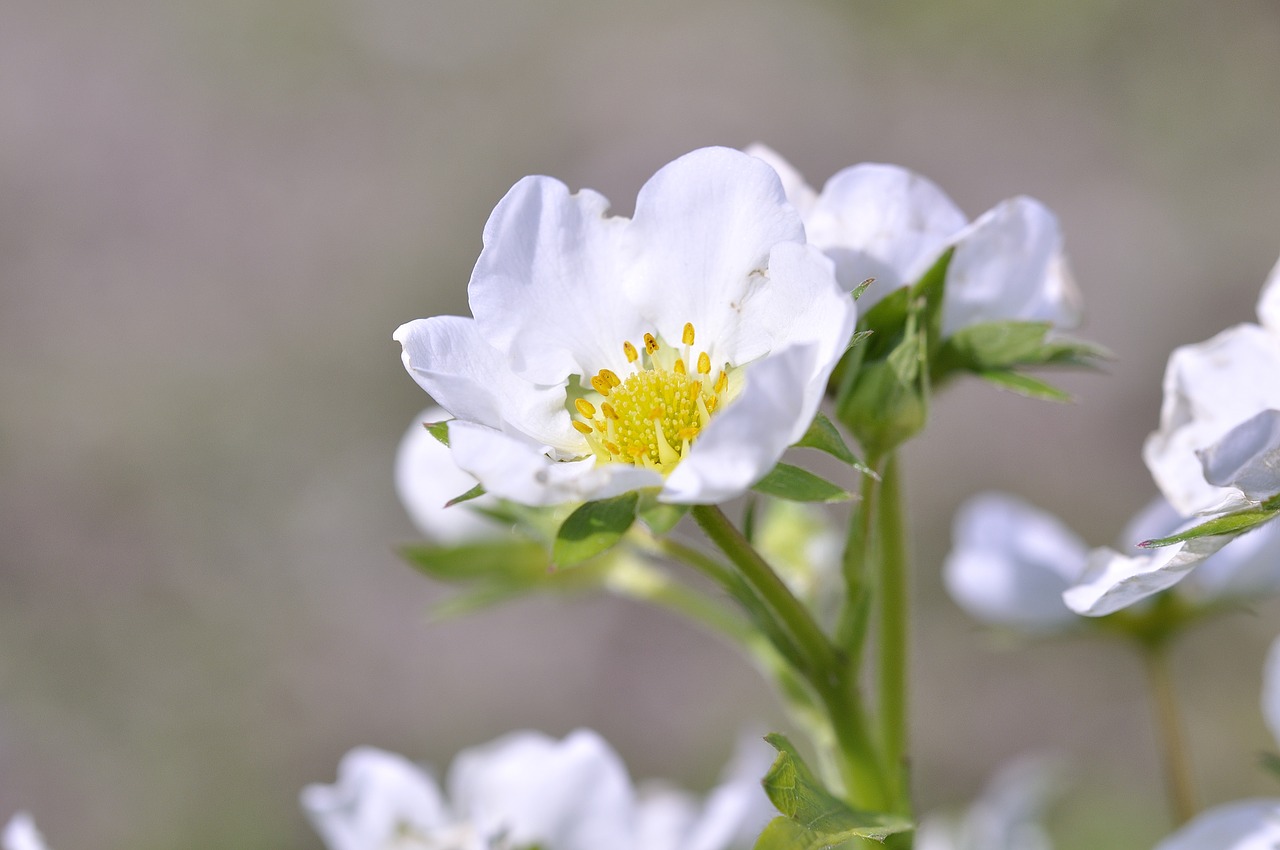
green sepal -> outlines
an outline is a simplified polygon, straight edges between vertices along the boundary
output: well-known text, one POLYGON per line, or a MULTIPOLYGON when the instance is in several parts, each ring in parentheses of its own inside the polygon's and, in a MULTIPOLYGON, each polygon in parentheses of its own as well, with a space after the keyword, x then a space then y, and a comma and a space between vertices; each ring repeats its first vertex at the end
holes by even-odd
POLYGON ((851 807, 826 789, 817 779, 787 738, 774 732, 764 739, 778 751, 778 755, 762 782, 766 795, 792 826, 780 826, 777 818, 768 826, 755 846, 756 850, 830 850, 856 838, 882 841, 889 835, 913 829, 911 821, 898 816, 862 811, 851 807), (780 843, 787 838, 792 843, 780 843))
POLYGON ((945 285, 950 263, 954 255, 955 249, 953 245, 945 251, 911 288, 911 297, 912 303, 920 304, 920 331, 925 336, 929 349, 928 353, 931 360, 941 341, 941 328, 945 285))
POLYGON ((484 495, 486 491, 482 485, 478 484, 466 492, 452 499, 445 503, 445 508, 472 500, 484 495))
POLYGON ((859 300, 868 287, 874 283, 875 279, 874 277, 864 280, 852 290, 852 296, 855 301, 859 300))
POLYGON ((530 540, 508 537, 450 547, 442 547, 418 544, 402 547, 398 552, 414 568, 434 578, 448 582, 525 579, 544 575, 552 564, 545 545, 530 540))
POLYGON ((581 505, 566 518, 556 535, 552 551, 554 563, 563 566, 573 566, 607 550, 618 542, 635 521, 637 514, 639 495, 635 490, 612 498, 587 502, 581 505))
POLYGON ((1001 371, 1043 366, 1072 366, 1098 369, 1101 361, 1112 358, 1110 352, 1095 344, 1067 337, 1049 337, 1053 323, 1015 320, 1004 320, 976 324, 962 328, 943 341, 933 364, 935 380, 942 381, 958 370, 978 374, 990 371, 1001 371))
POLYGON ((655 535, 664 535, 671 531, 689 511, 689 505, 684 505, 663 503, 642 499, 638 512, 638 516, 655 535))
POLYGON ((1065 403, 1073 401, 1069 394, 1038 378, 1023 373, 1006 370, 994 370, 977 373, 978 376, 1000 388, 1033 398, 1065 403))
POLYGON ((836 426, 820 411, 806 433, 797 443, 793 444, 792 448, 813 448, 833 456, 863 473, 878 479, 878 474, 859 459, 848 447, 836 426))
POLYGON ((1235 536, 1246 532, 1276 517, 1280 511, 1274 508, 1262 507, 1242 510, 1216 517, 1192 528, 1171 536, 1147 540, 1138 544, 1139 548, 1147 549, 1158 548, 1204 537, 1227 535, 1235 536))
POLYGON ((751 488, 758 492, 783 499, 802 502, 836 502, 851 499, 851 494, 834 484, 807 470, 785 463, 779 463, 764 477, 751 488))
POLYGON ((425 428, 432 437, 445 446, 449 447, 448 423, 453 420, 447 420, 431 423, 423 423, 425 428))

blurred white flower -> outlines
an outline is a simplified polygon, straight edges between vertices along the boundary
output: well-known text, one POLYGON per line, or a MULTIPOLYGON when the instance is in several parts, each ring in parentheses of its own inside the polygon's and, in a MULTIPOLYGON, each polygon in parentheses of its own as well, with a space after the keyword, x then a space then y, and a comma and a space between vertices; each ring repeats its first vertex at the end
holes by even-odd
POLYGON ((1028 757, 1011 762, 993 777, 978 800, 960 815, 953 817, 933 815, 924 818, 916 832, 915 850, 1051 850, 1052 844, 1041 823, 1044 811, 1059 783, 1058 772, 1050 761, 1040 757, 1028 757))
POLYGON ((18 812, 9 821, 0 837, 0 846, 5 850, 47 850, 43 837, 37 829, 31 816, 25 812, 18 812))
POLYGON ((944 565, 944 582, 952 598, 971 616, 989 624, 1032 632, 1054 632, 1077 624, 1079 618, 1064 604, 1062 593, 1081 575, 1088 552, 1085 543, 1058 519, 1014 497, 998 493, 983 493, 966 501, 954 518, 952 549, 944 565))
POLYGON ((824 624, 830 625, 834 622, 843 598, 843 579, 840 562, 844 540, 841 532, 822 508, 809 504, 777 499, 765 499, 760 510, 753 541, 758 550, 798 598, 805 602, 824 624))
POLYGON ((458 468, 447 447, 429 433, 423 425, 449 419, 448 413, 438 406, 430 406, 418 415, 401 439, 395 463, 395 483, 397 492, 408 515, 424 535, 441 544, 452 545, 491 537, 500 530, 500 525, 470 507, 491 503, 495 500, 487 495, 446 509, 446 503, 472 489, 477 483, 475 478, 458 468))
POLYGON ((805 230, 772 168, 738 151, 711 147, 691 153, 662 168, 640 190, 632 219, 607 216, 607 200, 588 189, 572 195, 562 183, 547 177, 523 178, 497 205, 484 230, 484 245, 467 290, 474 318, 437 317, 410 322, 395 331, 409 374, 457 419, 448 426, 454 460, 496 496, 534 505, 603 498, 639 488, 659 488, 659 500, 676 503, 716 503, 739 495, 766 474, 789 446, 806 432, 856 321, 854 305, 836 284, 829 260, 805 242, 805 230))
POLYGON ((1258 501, 1280 492, 1280 380, 1275 377, 1280 373, 1280 263, 1276 263, 1265 284, 1257 309, 1262 325, 1246 324, 1235 326, 1202 343, 1180 347, 1171 354, 1164 377, 1164 394, 1159 429, 1149 436, 1144 446, 1144 460, 1166 498, 1184 515, 1189 516, 1247 500, 1258 501))
POLYGON ((723 784, 709 795, 704 806, 685 793, 666 788, 638 797, 618 755, 596 733, 579 729, 560 742, 538 733, 518 732, 460 754, 451 767, 447 781, 448 802, 434 779, 403 757, 373 748, 357 748, 342 758, 337 785, 312 785, 302 791, 302 807, 330 850, 580 850, 746 850, 773 812, 759 782, 769 763, 763 742, 739 752, 723 784))
POLYGON ((833 258, 841 285, 850 290, 868 278, 876 278, 858 302, 864 312, 894 290, 918 280, 950 245, 956 246, 946 282, 942 324, 944 337, 973 324, 1002 320, 1047 321, 1058 327, 1072 327, 1080 321, 1081 297, 1066 263, 1061 232, 1055 215, 1036 200, 1020 196, 1002 202, 971 223, 945 193, 931 181, 899 166, 871 163, 852 166, 833 175, 818 194, 811 189, 795 169, 770 148, 756 144, 746 150, 767 162, 779 173, 790 198, 803 215, 810 242, 833 258))

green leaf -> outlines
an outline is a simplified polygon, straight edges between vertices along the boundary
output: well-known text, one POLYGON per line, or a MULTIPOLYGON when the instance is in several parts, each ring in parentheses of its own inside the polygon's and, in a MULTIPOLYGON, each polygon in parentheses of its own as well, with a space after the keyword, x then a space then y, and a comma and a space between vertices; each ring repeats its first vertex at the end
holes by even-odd
POLYGON ((804 469, 784 463, 780 463, 752 488, 757 491, 772 496, 793 501, 808 502, 832 502, 848 500, 851 494, 832 483, 804 469))
POLYGON ((466 492, 452 499, 445 503, 445 507, 450 507, 479 497, 487 493, 482 485, 478 484, 466 492))
POLYGON ((756 848, 795 848, 799 850, 826 850, 856 838, 865 838, 881 841, 888 835, 912 829, 912 822, 898 816, 861 811, 853 808, 829 792, 816 778, 785 736, 773 732, 765 738, 778 752, 778 756, 763 780, 765 792, 778 810, 792 822, 795 828, 776 826, 777 820, 770 824, 761 840, 779 841, 786 837, 793 843, 757 843, 756 848))
POLYGON ((855 287, 852 291, 852 296, 855 301, 859 299, 868 287, 874 283, 875 278, 867 278, 855 287))
POLYGON ((817 449, 833 456, 850 465, 857 464, 859 460, 848 447, 835 425, 820 411, 815 417, 807 432, 793 447, 805 447, 817 449))
POLYGON ((451 547, 416 545, 403 547, 399 552, 413 567, 434 578, 449 582, 536 577, 547 572, 551 565, 551 560, 545 547, 537 542, 512 537, 451 547))
POLYGON ((640 519, 645 523, 654 534, 661 536, 671 531, 688 512, 690 506, 655 502, 650 505, 641 507, 638 514, 640 519))
POLYGON ((1072 396, 1040 379, 1022 373, 1005 370, 994 370, 977 373, 980 377, 999 387, 1028 397, 1060 402, 1071 402, 1072 396))
POLYGON ((450 420, 431 423, 424 423, 424 427, 437 441, 446 446, 449 446, 448 425, 450 420))
POLYGON ((610 548, 618 542, 636 519, 639 497, 638 492, 632 491, 613 498, 584 503, 568 517, 558 531, 553 547, 553 556, 555 563, 565 566, 573 566, 610 548))
POLYGON ((1239 535, 1274 518, 1280 511, 1264 508, 1251 508, 1216 517, 1192 528, 1171 536, 1143 541, 1137 545, 1143 549, 1158 548, 1198 538, 1223 535, 1239 535))
POLYGON ((968 326, 957 331, 945 341, 940 359, 954 360, 960 368, 978 372, 996 369, 1006 369, 1016 365, 1045 362, 1040 354, 1045 345, 1045 338, 1052 326, 1049 322, 997 321, 968 326))

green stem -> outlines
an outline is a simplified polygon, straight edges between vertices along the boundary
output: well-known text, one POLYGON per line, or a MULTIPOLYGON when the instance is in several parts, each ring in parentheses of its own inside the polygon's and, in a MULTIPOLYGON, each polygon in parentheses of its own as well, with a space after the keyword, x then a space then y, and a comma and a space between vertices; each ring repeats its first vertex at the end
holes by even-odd
POLYGON ((884 464, 877 522, 879 542, 879 586, 880 608, 877 674, 880 736, 889 783, 889 794, 897 813, 910 814, 907 768, 908 724, 908 664, 909 564, 907 558, 901 488, 897 457, 892 453, 884 464))
POLYGON ((1180 825, 1191 819, 1197 811, 1191 765, 1171 670, 1168 659, 1167 642, 1159 641, 1143 645, 1143 657, 1152 693, 1157 727, 1159 732, 1167 791, 1176 821, 1180 825))
POLYGON ((875 560, 872 552, 875 504, 879 480, 875 475, 864 474, 861 481, 860 496, 851 513, 842 560, 842 568, 845 581, 846 595, 836 632, 837 645, 845 652, 851 663, 854 676, 859 668, 867 629, 871 592, 868 579, 868 564, 875 560))

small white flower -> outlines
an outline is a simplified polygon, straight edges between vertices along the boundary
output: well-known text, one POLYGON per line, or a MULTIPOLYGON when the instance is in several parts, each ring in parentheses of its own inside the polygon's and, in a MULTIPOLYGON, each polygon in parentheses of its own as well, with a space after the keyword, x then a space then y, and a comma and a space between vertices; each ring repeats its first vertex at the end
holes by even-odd
POLYGON ((1020 196, 1002 202, 971 223, 936 184, 906 169, 891 165, 863 162, 832 175, 819 194, 806 185, 798 172, 775 152, 760 144, 747 150, 777 169, 793 203, 802 213, 811 243, 823 249, 836 264, 837 275, 844 289, 852 289, 867 278, 876 278, 858 302, 864 312, 891 292, 920 278, 950 245, 956 247, 946 280, 942 323, 944 337, 973 324, 1003 320, 1046 321, 1063 328, 1074 326, 1080 320, 1081 298, 1066 262, 1057 217, 1036 200, 1020 196))
POLYGON ((987 785, 979 799, 958 817, 932 815, 925 818, 916 832, 915 850, 1051 850, 1052 845, 1041 823, 1044 810, 1059 782, 1056 768, 1045 758, 1027 757, 1010 763, 998 772, 987 785))
POLYGON ((1180 347, 1171 354, 1164 377, 1164 394, 1159 428, 1149 436, 1144 446, 1144 460, 1165 497, 1183 514, 1189 516, 1248 500, 1259 501, 1280 491, 1280 435, 1276 417, 1280 415, 1280 331, 1280 263, 1276 263, 1265 285, 1257 308, 1262 325, 1242 324, 1222 332, 1206 342, 1180 347))
POLYGON ((660 501, 713 504, 739 495, 766 474, 808 427, 855 324, 854 304, 837 287, 829 260, 805 242, 804 228, 772 168, 740 152, 717 148, 695 151, 662 168, 639 192, 633 218, 609 217, 605 198, 587 190, 574 194, 550 177, 528 177, 516 184, 492 212, 468 292, 474 318, 438 317, 411 322, 396 330, 405 365, 416 381, 458 419, 448 427, 455 462, 497 496, 536 505, 607 497, 638 488, 658 488, 660 501))
POLYGON ((1084 542, 1056 518, 1014 497, 998 493, 983 493, 968 500, 957 513, 953 525, 953 544, 944 566, 944 580, 951 597, 974 618, 991 624, 1028 632, 1052 632, 1073 626, 1079 619, 1063 602, 1062 593, 1080 577, 1088 552, 1084 542))
POLYGON ((9 821, 0 837, 0 846, 5 850, 47 850, 43 837, 37 829, 31 816, 25 812, 18 812, 9 821))
POLYGON ((446 502, 471 490, 477 483, 475 478, 457 467, 448 449, 427 431, 423 424, 439 422, 449 418, 447 412, 437 406, 432 406, 419 413, 400 441, 395 464, 395 483, 397 492, 408 515, 424 535, 439 543, 453 545, 492 537, 501 531, 499 524, 469 507, 491 503, 495 500, 486 494, 473 501, 446 508, 446 502))

